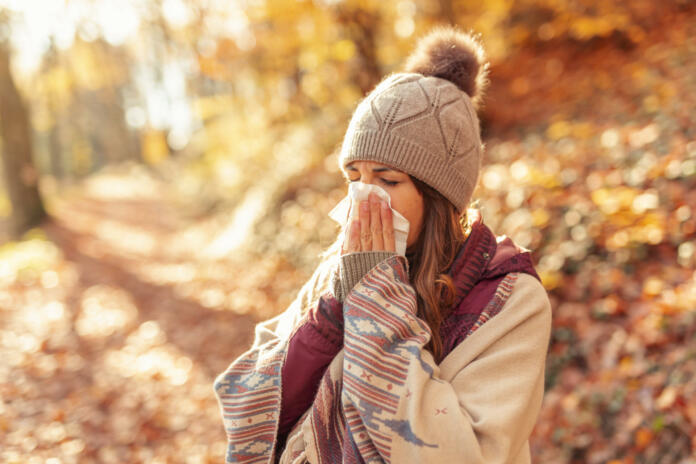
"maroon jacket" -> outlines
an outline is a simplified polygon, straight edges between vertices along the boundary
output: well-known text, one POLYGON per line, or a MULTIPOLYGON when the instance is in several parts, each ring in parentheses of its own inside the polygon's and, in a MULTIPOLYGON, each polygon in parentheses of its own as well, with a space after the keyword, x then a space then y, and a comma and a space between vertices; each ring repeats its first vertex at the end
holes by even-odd
MULTIPOLYGON (((443 322, 440 331, 443 342, 443 357, 447 355, 475 329, 474 325, 506 274, 513 272, 524 272, 539 278, 534 269, 530 253, 519 248, 508 237, 498 243, 493 233, 479 218, 474 224, 468 238, 461 248, 448 274, 452 277, 457 290, 457 297, 453 309, 443 322)), ((342 304, 329 293, 320 298, 316 312, 307 315, 290 339, 285 362, 282 369, 282 395, 280 423, 278 434, 278 446, 282 447, 290 429, 311 404, 316 393, 320 379, 331 361, 343 346, 343 323, 342 304)))

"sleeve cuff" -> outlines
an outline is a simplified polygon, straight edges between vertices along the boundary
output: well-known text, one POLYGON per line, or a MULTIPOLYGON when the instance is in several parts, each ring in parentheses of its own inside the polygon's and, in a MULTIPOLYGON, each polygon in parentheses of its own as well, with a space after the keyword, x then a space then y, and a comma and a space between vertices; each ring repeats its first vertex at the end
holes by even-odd
POLYGON ((336 298, 342 302, 345 297, 364 276, 374 267, 383 260, 396 255, 394 251, 370 251, 366 252, 359 252, 351 253, 341 256, 338 277, 337 281, 334 286, 336 292, 336 298))

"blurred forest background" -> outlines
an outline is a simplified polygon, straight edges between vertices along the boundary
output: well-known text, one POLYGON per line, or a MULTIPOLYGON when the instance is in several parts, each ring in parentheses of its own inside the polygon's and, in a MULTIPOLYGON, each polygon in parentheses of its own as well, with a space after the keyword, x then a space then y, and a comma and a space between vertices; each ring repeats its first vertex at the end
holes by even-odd
POLYGON ((253 324, 286 308, 338 230, 326 213, 346 194, 334 155, 355 105, 386 73, 397 71, 418 37, 437 24, 456 24, 480 33, 491 60, 491 84, 481 116, 487 152, 477 199, 487 225, 532 250, 553 305, 554 321, 543 410, 531 441, 534 463, 696 463, 696 19, 696 4, 687 0, 495 0, 484 2, 445 0, 0 0, 0 238, 0 463, 206 463, 224 460, 225 437, 212 388, 213 378, 250 344, 253 324))

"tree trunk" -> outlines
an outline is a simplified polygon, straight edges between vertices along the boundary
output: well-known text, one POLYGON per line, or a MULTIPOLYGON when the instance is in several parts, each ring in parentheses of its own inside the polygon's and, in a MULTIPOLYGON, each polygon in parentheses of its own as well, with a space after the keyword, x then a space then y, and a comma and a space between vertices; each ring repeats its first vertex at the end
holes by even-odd
MULTIPOLYGON (((50 170, 52 175, 58 180, 62 180, 64 175, 63 163, 62 146, 60 138, 60 125, 56 119, 53 126, 50 130, 49 139, 50 161, 50 170)), ((51 113, 55 118, 56 112, 51 106, 51 113)))
POLYGON ((364 95, 371 91, 380 80, 383 75, 377 58, 376 35, 380 20, 378 13, 342 5, 334 8, 334 18, 344 29, 349 39, 353 41, 356 47, 358 60, 352 71, 351 79, 356 83, 364 95))
MULTIPOLYGON (((53 121, 53 125, 50 129, 49 134, 49 153, 50 159, 49 172, 56 180, 62 180, 64 175, 63 158, 63 152, 62 129, 61 118, 58 112, 58 100, 53 89, 47 92, 47 101, 48 111, 53 121)), ((58 55, 53 39, 51 45, 44 58, 44 62, 47 69, 51 69, 57 65, 58 55)))
POLYGON ((12 236, 16 238, 30 228, 39 224, 45 218, 45 211, 38 190, 38 174, 33 164, 32 153, 31 133, 28 115, 11 75, 9 52, 4 44, 0 44, 0 138, 2 142, 2 155, 7 192, 12 208, 12 236))

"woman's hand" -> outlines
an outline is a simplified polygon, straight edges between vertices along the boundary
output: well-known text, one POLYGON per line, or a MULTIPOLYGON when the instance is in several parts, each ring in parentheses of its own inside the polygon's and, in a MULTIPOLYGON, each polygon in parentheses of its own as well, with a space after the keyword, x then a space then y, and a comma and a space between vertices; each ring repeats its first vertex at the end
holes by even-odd
POLYGON ((381 199, 374 193, 370 193, 367 201, 362 201, 359 207, 359 218, 354 219, 348 226, 348 231, 341 250, 341 255, 349 253, 364 251, 396 251, 395 246, 392 211, 386 202, 381 199))

